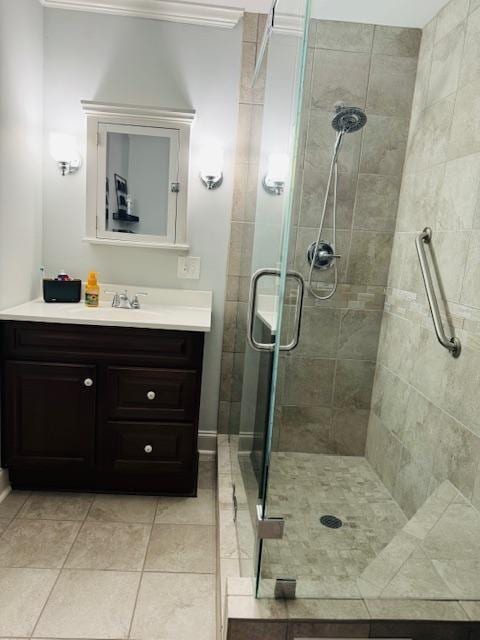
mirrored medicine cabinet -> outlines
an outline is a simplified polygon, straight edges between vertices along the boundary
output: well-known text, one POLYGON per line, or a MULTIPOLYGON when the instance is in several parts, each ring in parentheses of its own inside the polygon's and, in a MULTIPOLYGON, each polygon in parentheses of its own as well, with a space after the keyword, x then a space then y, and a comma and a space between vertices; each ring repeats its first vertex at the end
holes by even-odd
POLYGON ((178 250, 188 250, 186 224, 190 131, 196 112, 85 101, 81 101, 87 120, 87 219, 86 239, 92 243, 125 246, 137 246, 178 250))

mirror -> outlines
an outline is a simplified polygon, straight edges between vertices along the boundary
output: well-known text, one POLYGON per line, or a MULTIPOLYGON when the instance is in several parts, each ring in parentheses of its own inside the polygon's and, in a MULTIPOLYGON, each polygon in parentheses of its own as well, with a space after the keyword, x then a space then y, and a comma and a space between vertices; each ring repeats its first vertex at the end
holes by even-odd
POLYGON ((176 186, 178 179, 178 140, 175 135, 159 129, 154 135, 113 131, 107 131, 106 152, 107 173, 106 180, 105 231, 113 233, 122 233, 161 236, 167 236, 169 208, 176 209, 176 186))
POLYGON ((90 242, 139 246, 155 246, 169 248, 188 248, 186 241, 186 198, 187 192, 189 131, 193 113, 168 112, 147 108, 130 108, 119 105, 107 105, 115 115, 105 115, 106 106, 83 102, 87 115, 87 237, 90 242), (96 149, 91 148, 94 140, 96 149))

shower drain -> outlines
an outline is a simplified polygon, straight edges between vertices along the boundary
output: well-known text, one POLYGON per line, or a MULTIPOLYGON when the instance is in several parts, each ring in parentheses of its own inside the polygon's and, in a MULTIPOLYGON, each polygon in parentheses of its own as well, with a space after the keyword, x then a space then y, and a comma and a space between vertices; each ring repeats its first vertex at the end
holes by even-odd
POLYGON ((320 523, 326 527, 333 529, 337 529, 342 527, 344 525, 343 524, 342 520, 332 515, 325 515, 320 518, 320 523))

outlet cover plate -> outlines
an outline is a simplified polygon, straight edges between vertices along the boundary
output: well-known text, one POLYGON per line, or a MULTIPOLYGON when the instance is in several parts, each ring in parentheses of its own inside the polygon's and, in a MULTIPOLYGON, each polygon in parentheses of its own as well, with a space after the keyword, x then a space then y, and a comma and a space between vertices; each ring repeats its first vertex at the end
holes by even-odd
POLYGON ((200 276, 201 257, 185 256, 178 256, 177 273, 177 277, 181 279, 194 279, 198 280, 200 276))

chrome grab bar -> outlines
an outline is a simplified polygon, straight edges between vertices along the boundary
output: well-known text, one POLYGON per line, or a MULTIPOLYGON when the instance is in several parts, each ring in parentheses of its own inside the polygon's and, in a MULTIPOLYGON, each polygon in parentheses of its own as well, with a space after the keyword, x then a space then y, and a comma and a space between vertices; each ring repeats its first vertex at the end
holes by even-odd
POLYGON ((426 227, 417 237, 415 241, 418 256, 427 297, 437 338, 440 344, 449 351, 450 351, 453 357, 458 358, 461 352, 461 341, 456 337, 448 338, 444 331, 439 308, 433 285, 430 271, 424 247, 424 244, 430 244, 432 237, 432 228, 426 227))
MULTIPOLYGON (((262 343, 257 341, 254 337, 255 316, 257 292, 259 280, 265 276, 271 276, 280 277, 282 272, 278 269, 263 268, 256 271, 252 276, 250 287, 247 324, 247 340, 251 348, 257 351, 262 351, 273 352, 275 348, 275 343, 262 343)), ((292 277, 298 282, 298 290, 294 326, 294 334, 292 340, 285 345, 280 345, 278 350, 285 351, 290 351, 296 348, 300 337, 301 321, 303 305, 304 291, 305 286, 303 276, 299 273, 295 271, 287 271, 287 277, 292 277)))

